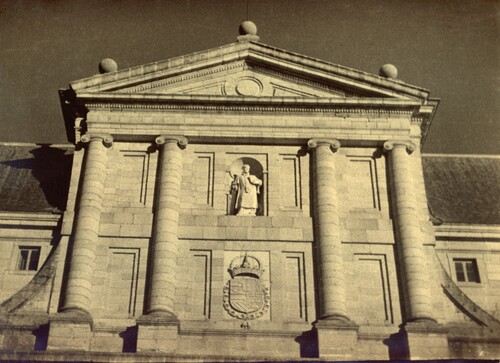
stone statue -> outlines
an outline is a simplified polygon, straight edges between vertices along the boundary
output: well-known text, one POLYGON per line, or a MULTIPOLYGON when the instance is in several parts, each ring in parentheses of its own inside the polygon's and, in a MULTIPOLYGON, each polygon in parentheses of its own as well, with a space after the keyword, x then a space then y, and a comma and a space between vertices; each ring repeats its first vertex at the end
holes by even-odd
POLYGON ((255 176, 250 174, 250 167, 248 164, 244 164, 242 168, 242 175, 235 175, 232 185, 232 189, 236 195, 236 200, 235 207, 236 215, 247 216, 255 216, 258 208, 258 203, 257 196, 260 192, 260 186, 262 185, 262 181, 255 176))

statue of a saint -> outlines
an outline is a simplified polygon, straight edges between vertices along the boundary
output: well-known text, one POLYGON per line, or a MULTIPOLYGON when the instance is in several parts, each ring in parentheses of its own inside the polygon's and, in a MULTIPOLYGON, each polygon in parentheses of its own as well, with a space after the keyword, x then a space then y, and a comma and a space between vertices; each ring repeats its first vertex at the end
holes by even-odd
POLYGON ((236 194, 236 200, 235 207, 236 215, 247 216, 255 216, 258 208, 258 203, 257 196, 260 192, 260 186, 262 185, 262 181, 255 176, 250 174, 250 167, 248 164, 244 164, 242 168, 242 175, 235 175, 232 188, 236 194))

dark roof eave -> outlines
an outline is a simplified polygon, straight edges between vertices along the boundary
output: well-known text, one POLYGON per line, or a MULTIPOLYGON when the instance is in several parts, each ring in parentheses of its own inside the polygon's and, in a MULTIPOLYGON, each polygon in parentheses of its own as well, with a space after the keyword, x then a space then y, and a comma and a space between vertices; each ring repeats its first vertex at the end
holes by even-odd
POLYGON ((431 114, 427 116, 421 126, 421 147, 423 148, 430 129, 432 125, 433 120, 438 108, 441 101, 441 99, 437 98, 429 98, 427 101, 427 105, 432 106, 432 110, 431 114))

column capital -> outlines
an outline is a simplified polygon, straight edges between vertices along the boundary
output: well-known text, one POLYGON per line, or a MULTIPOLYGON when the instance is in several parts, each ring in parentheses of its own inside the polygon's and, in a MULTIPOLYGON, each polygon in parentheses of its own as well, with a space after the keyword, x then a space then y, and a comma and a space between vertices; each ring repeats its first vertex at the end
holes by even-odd
POLYGON ((386 141, 383 145, 383 146, 386 151, 390 151, 396 148, 400 147, 404 147, 408 153, 408 154, 412 154, 416 149, 417 148, 415 144, 414 143, 410 141, 400 140, 389 140, 391 141, 386 141))
POLYGON ((93 141, 101 141, 105 147, 111 147, 113 143, 113 137, 109 134, 91 134, 87 133, 87 134, 82 135, 80 139, 82 143, 89 143, 93 141))
POLYGON ((307 143, 308 150, 310 150, 316 148, 320 146, 328 146, 332 151, 333 152, 337 151, 341 146, 341 144, 339 140, 333 138, 329 139, 313 138, 314 139, 310 139, 307 143))
POLYGON ((188 141, 186 137, 177 135, 161 135, 157 137, 156 136, 155 142, 158 148, 159 147, 168 143, 177 143, 177 144, 181 149, 185 149, 188 143, 188 141))

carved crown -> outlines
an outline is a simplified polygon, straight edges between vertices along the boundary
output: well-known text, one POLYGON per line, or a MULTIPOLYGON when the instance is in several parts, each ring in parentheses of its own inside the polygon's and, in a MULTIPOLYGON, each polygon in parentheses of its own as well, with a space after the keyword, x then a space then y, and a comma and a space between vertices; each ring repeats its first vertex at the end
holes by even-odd
POLYGON ((264 271, 261 267, 260 263, 255 257, 249 256, 245 254, 244 256, 240 256, 236 258, 232 261, 228 270, 228 271, 233 279, 237 276, 248 276, 257 278, 261 277, 264 271))

